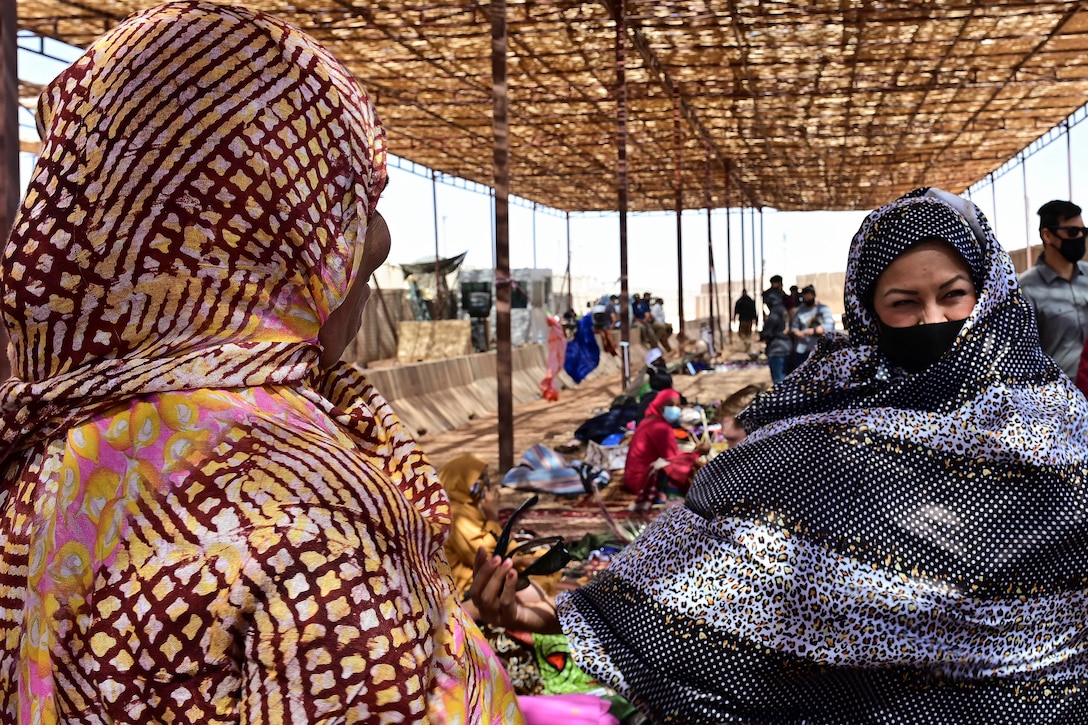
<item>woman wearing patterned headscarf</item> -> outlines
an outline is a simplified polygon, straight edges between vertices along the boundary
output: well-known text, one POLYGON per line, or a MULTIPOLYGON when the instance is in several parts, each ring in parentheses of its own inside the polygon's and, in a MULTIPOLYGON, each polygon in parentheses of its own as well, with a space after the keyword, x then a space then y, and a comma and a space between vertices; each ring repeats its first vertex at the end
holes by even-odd
POLYGON ((1012 264, 974 205, 936 189, 920 189, 872 213, 862 225, 849 252, 845 296, 847 337, 825 341, 799 370, 756 399, 739 418, 749 433, 745 442, 719 455, 699 474, 684 504, 666 512, 587 587, 558 598, 558 617, 545 600, 516 601, 508 565, 478 555, 478 599, 492 617, 567 632, 578 662, 588 673, 614 686, 659 722, 698 723, 1082 723, 1088 720, 1088 497, 1088 403, 1041 350, 1031 309, 1021 295, 1012 264))
POLYGON ((355 370, 336 361, 358 328, 369 276, 388 253, 388 232, 374 208, 386 181, 386 141, 370 100, 342 65, 301 31, 267 15, 200 2, 178 2, 135 15, 112 30, 46 88, 40 101, 43 152, 3 256, 3 318, 13 343, 14 377, 0 388, 0 557, 0 722, 92 722, 521 722, 508 681, 475 626, 459 607, 443 552, 449 520, 447 500, 434 471, 382 397, 355 370))

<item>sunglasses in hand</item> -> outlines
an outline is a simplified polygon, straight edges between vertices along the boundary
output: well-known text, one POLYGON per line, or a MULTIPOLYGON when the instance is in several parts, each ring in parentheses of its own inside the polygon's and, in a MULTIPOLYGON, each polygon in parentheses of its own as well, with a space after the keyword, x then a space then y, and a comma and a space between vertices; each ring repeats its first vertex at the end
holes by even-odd
POLYGON ((571 557, 561 536, 541 537, 517 546, 513 551, 507 552, 515 525, 526 512, 539 501, 539 496, 534 495, 527 499, 515 510, 506 523, 498 539, 493 554, 503 558, 513 558, 540 554, 531 564, 518 573, 517 590, 528 588, 530 576, 552 574, 562 569, 570 561, 571 557))

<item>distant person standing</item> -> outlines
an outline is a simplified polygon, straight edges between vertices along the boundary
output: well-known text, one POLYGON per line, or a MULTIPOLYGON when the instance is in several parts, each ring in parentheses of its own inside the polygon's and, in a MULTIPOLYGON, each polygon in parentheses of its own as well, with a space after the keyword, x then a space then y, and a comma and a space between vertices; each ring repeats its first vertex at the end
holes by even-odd
POLYGON ((733 317, 734 322, 739 320, 739 336, 744 346, 745 353, 750 353, 753 325, 757 316, 756 305, 754 300, 748 293, 746 289, 742 289, 741 295, 737 300, 734 306, 733 317))
POLYGON ((834 331, 835 325, 831 310, 826 305, 817 302, 815 289, 812 285, 808 285, 801 290, 801 303, 793 316, 790 326, 791 335, 794 340, 794 348, 789 367, 790 372, 800 366, 815 348, 819 338, 834 331))
POLYGON ((786 313, 785 318, 787 332, 794 312, 797 305, 797 288, 795 284, 791 288, 792 292, 787 292, 784 288, 782 275, 775 274, 769 278, 770 287, 763 294, 764 304, 769 308, 766 301, 768 292, 774 290, 779 294, 786 313))
POLYGON ((672 326, 666 322, 665 315, 663 308, 664 300, 660 297, 656 297, 650 307, 650 323, 653 329, 655 337, 664 351, 672 353, 672 348, 668 341, 673 332, 672 326))
POLYGON ((764 303, 767 304, 767 294, 772 290, 776 290, 784 298, 786 295, 783 285, 783 277, 777 274, 770 277, 768 289, 763 292, 764 303))
POLYGON ((783 303, 787 312, 787 324, 792 323, 792 319, 801 303, 801 294, 797 285, 791 285, 789 293, 784 298, 783 303))
POLYGON ((1054 200, 1043 205, 1037 212, 1040 218, 1039 234, 1043 244, 1043 250, 1034 267, 1021 274, 1019 279, 1022 290, 1034 310, 1042 349, 1056 361, 1069 377, 1075 379, 1082 351, 1088 331, 1088 264, 1079 260, 1085 255, 1086 233, 1080 207, 1068 201, 1054 200))
POLYGON ((787 331, 787 313, 783 301, 784 296, 781 289, 776 289, 772 287, 765 291, 763 296, 764 302, 770 312, 765 316, 760 337, 765 344, 765 351, 773 385, 781 382, 786 376, 786 366, 792 352, 792 341, 787 331))

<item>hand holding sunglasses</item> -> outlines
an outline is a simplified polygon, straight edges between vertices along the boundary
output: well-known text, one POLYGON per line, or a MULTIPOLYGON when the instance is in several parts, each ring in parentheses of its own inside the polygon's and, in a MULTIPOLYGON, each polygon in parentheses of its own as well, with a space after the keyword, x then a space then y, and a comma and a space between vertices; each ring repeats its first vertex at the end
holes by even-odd
POLYGON ((552 574, 562 569, 570 560, 570 555, 561 536, 542 537, 534 539, 517 547, 512 551, 507 553, 513 530, 518 520, 533 506, 539 501, 539 496, 533 495, 517 508, 506 523, 498 539, 492 555, 514 559, 520 556, 530 556, 540 553, 538 558, 518 573, 517 589, 524 589, 530 584, 529 576, 552 574))

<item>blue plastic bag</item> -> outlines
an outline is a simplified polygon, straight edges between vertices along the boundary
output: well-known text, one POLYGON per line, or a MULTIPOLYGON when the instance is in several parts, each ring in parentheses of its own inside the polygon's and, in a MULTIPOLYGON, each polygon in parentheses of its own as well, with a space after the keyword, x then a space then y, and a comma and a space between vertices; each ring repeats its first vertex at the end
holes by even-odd
POLYGON ((600 349, 596 340, 592 317, 588 314, 580 318, 574 338, 567 342, 564 369, 575 383, 579 383, 598 366, 600 358, 600 349))

